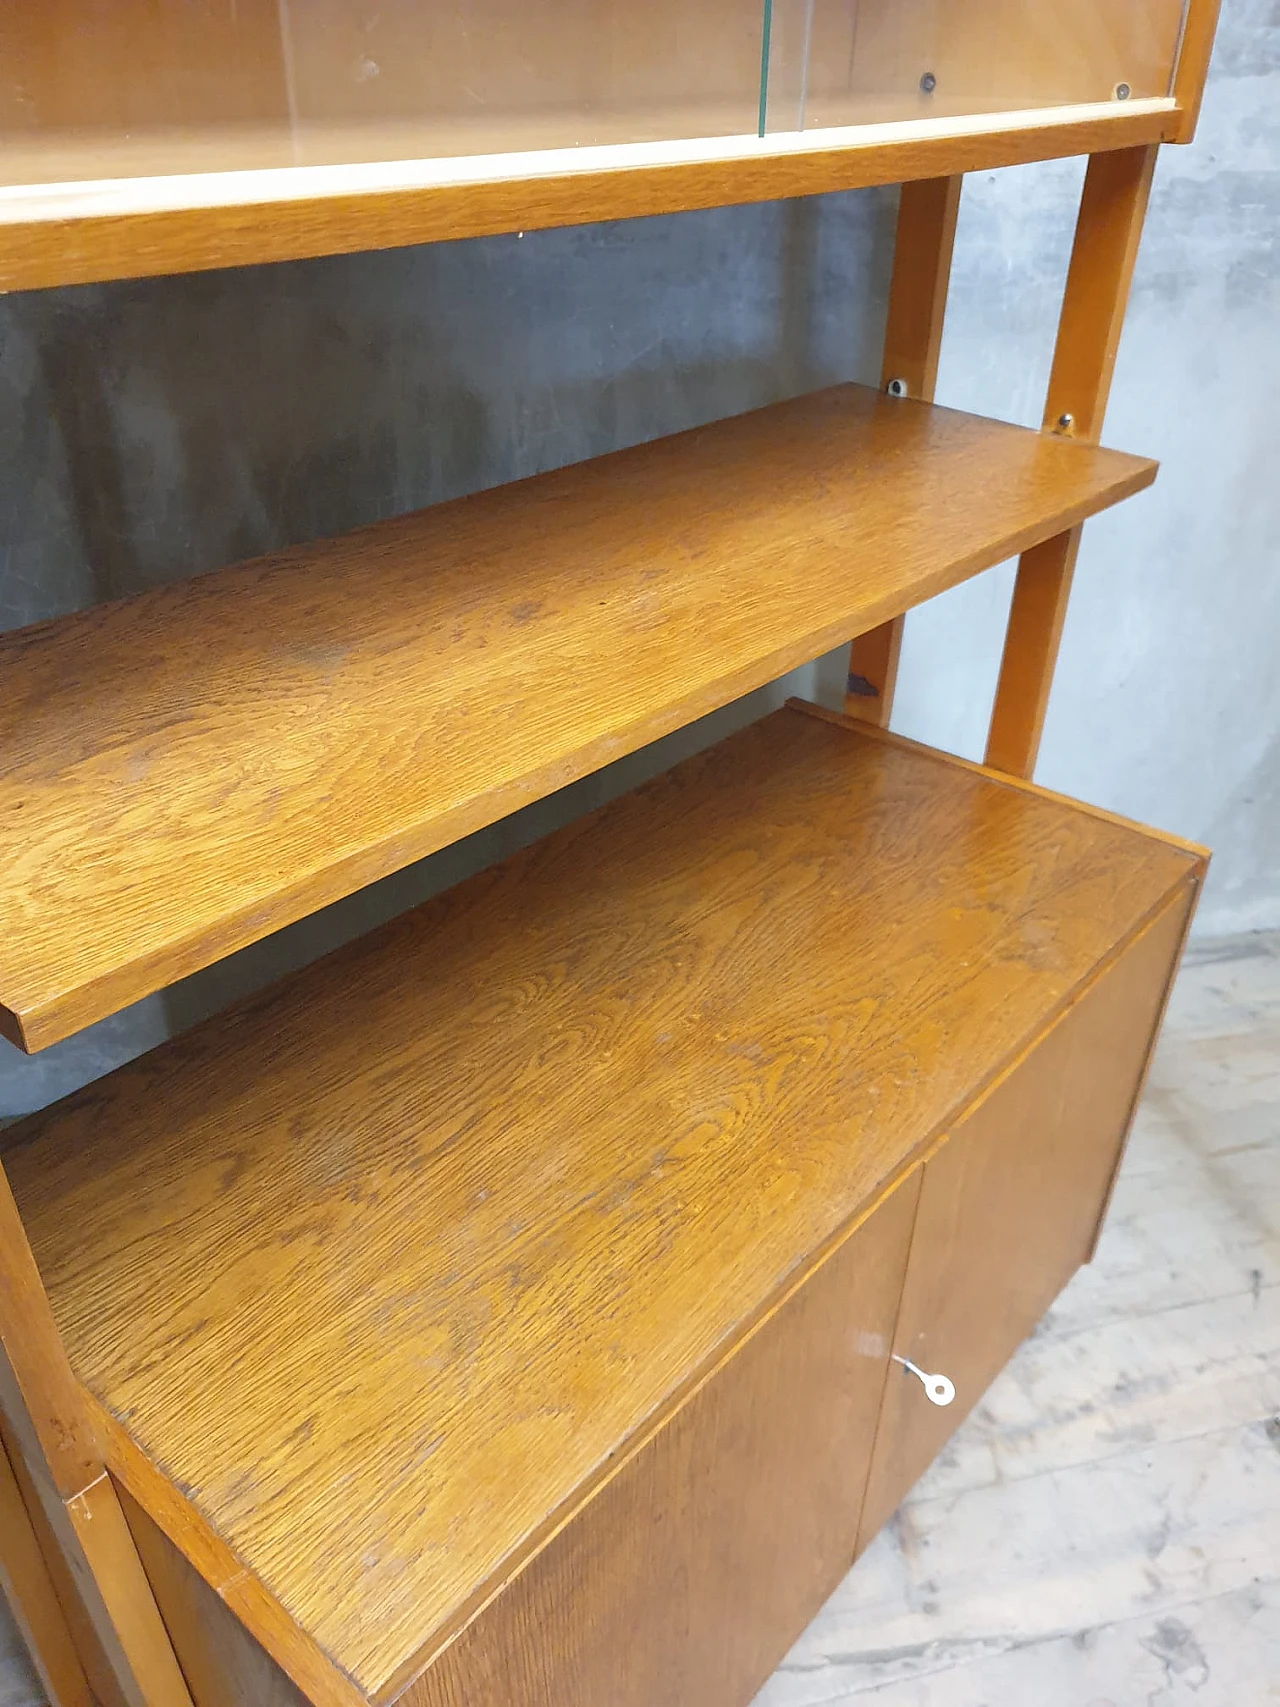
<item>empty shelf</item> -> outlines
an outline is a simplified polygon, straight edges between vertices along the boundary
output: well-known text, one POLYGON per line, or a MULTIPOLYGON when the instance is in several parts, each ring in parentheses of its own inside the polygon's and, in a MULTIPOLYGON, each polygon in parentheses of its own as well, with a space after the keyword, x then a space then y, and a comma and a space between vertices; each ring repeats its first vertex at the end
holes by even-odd
POLYGON ((34 1050, 482 826, 1149 484, 1153 462, 848 385, 204 576, 0 638, 0 818, 7 828, 0 886, 0 1030, 34 1050))
POLYGON ((789 708, 15 1128, 5 1164, 77 1375, 101 1404, 113 1470, 285 1668, 325 1701, 389 1700, 495 1585, 589 1495, 620 1450, 663 1415, 1136 931, 1201 869, 1194 851, 879 733, 789 708))

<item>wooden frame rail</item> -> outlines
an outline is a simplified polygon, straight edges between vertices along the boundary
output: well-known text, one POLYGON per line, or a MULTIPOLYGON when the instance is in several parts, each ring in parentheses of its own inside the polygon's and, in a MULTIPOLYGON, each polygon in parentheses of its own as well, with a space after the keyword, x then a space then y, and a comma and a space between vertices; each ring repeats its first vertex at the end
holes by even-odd
MULTIPOLYGON (((881 385, 901 389, 899 394, 932 402, 935 388, 963 177, 957 175, 904 184, 900 198, 881 376, 881 385)), ((892 708, 905 621, 902 614, 852 640, 844 709, 848 714, 881 727, 887 727, 892 708)))
POLYGON ((21 1491, 15 1466, 0 1434, 0 1588, 10 1606, 52 1707, 93 1707, 93 1701, 69 1625, 21 1491))
MULTIPOLYGON (((1044 429, 1096 444, 1106 406, 1156 159, 1154 146, 1092 156, 1083 189, 1044 415, 1044 429)), ((988 765, 1028 779, 1034 772, 1081 535, 1079 525, 1023 553, 1018 568, 985 757, 988 765)))
MULTIPOLYGON (((1042 426, 1045 431, 1096 445, 1100 435, 1158 150, 1153 145, 1091 155, 1082 194, 1042 426)), ((987 765, 1027 779, 1034 772, 1081 536, 1078 525, 1024 552, 1019 561, 985 756, 987 765)), ((934 394, 961 184, 958 177, 903 186, 881 377, 886 387, 931 400, 934 394)), ((899 616, 851 642, 846 713, 886 728, 891 716, 905 617, 899 616)))
MULTIPOLYGON (((5 1175, 0 1168, 0 1412, 39 1497, 46 1518, 105 1649, 110 1653, 130 1707, 192 1707, 191 1699, 108 1472, 81 1387, 71 1369, 5 1175)), ((40 1592, 28 1558, 23 1572, 24 1593, 40 1592)))

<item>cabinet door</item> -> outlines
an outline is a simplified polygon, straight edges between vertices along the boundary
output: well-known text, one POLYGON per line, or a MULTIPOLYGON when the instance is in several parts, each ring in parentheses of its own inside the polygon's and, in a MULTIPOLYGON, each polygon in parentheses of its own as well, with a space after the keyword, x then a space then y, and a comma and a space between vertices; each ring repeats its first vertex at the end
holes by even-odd
POLYGON ((879 1530, 1081 1263, 1088 1258, 1116 1169, 1181 942, 1191 896, 1182 894, 1165 909, 966 1116, 925 1166, 894 1350, 925 1371, 945 1375, 955 1384, 955 1401, 945 1409, 931 1404, 920 1381, 898 1363, 890 1369, 859 1540, 859 1550, 879 1530))
POLYGON ((756 1691, 851 1565, 919 1185, 919 1171, 910 1175, 686 1401, 546 1545, 400 1698, 399 1707, 738 1707, 756 1691))

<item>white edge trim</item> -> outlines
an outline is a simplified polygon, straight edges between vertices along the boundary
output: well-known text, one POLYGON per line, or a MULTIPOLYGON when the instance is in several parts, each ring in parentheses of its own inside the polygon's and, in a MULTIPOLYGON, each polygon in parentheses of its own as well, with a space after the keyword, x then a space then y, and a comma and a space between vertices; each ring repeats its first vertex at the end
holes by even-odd
POLYGON ((1050 132, 1073 125, 1176 112, 1177 101, 1163 97, 1036 108, 1003 113, 834 127, 811 131, 634 143, 383 162, 284 167, 0 187, 0 224, 166 212, 223 206, 265 204, 357 194, 466 186, 499 180, 531 181, 580 173, 757 160, 872 149, 888 145, 1029 131, 1050 132))

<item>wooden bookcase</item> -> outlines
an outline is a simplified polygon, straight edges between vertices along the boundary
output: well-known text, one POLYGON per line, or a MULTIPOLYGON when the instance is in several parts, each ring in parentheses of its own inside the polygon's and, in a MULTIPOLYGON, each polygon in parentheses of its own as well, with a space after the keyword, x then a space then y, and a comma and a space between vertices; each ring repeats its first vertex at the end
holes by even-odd
POLYGON ((1082 523, 1152 481, 1154 464, 1097 444, 1158 143, 1191 140, 1213 32, 1213 0, 1034 6, 1015 0, 845 5, 818 0, 635 9, 490 0, 471 10, 325 0, 299 29, 297 7, 55 2, 0 22, 0 241, 0 289, 139 276, 898 182, 902 188, 881 390, 846 385, 0 638, 1 1031, 35 1051, 851 639, 845 712, 794 704, 6 1132, 0 1186, 0 1579, 56 1707, 463 1707, 742 1707, 1095 1242, 1207 858, 1203 850, 1046 792, 1031 779, 1082 523), (932 398, 963 173, 1080 152, 1090 155, 1042 432, 938 408, 932 398), (904 611, 1015 554, 1021 556, 985 765, 970 764, 888 733, 904 611), (935 1406, 910 1365, 949 1378, 955 1402, 935 1406))

